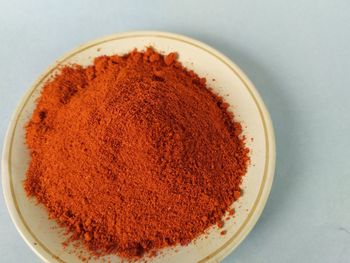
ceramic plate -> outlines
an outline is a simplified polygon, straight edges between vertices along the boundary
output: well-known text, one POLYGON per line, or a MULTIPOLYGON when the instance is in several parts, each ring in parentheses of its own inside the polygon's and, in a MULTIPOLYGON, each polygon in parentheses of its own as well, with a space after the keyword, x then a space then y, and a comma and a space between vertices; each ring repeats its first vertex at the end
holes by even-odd
MULTIPOLYGON (((131 32, 106 37, 89 43, 78 48, 61 58, 41 76, 28 91, 18 106, 11 120, 5 140, 2 161, 3 191, 9 212, 13 221, 24 240, 41 259, 48 262, 78 262, 82 261, 76 255, 63 248, 61 244, 64 240, 61 229, 52 220, 48 220, 48 215, 43 206, 35 204, 35 200, 27 198, 22 184, 29 161, 29 153, 25 143, 25 132, 24 128, 32 113, 44 82, 56 71, 58 65, 70 63, 78 63, 84 65, 90 64, 95 56, 127 53, 136 47, 141 50, 148 46, 152 46, 157 50, 163 53, 176 51, 179 55, 179 59, 186 67, 207 78, 208 85, 228 102, 237 119, 242 122, 248 146, 251 150, 251 164, 243 182, 243 195, 233 206, 236 212, 234 218, 225 222, 226 235, 220 235, 221 229, 214 227, 209 230, 208 238, 199 238, 187 246, 174 249, 165 249, 162 254, 150 260, 152 262, 218 262, 235 249, 251 230, 261 214, 267 200, 272 185, 275 163, 275 145, 273 129, 269 115, 256 89, 243 72, 229 59, 214 49, 200 42, 187 37, 169 33, 157 32, 131 32)), ((108 256, 112 262, 121 262, 117 256, 108 256)))

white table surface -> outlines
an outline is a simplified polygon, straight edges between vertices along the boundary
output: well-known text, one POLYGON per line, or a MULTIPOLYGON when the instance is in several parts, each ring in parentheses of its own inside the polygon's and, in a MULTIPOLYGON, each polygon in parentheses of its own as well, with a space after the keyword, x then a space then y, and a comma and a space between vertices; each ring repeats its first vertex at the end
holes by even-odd
MULTIPOLYGON (((89 40, 113 33, 135 30, 160 30, 184 34, 210 44, 230 57, 243 69, 255 84, 269 108, 274 124, 277 142, 277 162, 276 173, 271 195, 261 218, 252 232, 238 248, 224 262, 258 263, 289 262, 350 262, 350 59, 350 2, 345 0, 313 1, 298 0, 290 1, 277 0, 257 1, 174 1, 45 1, 10 1, 0 0, 0 145, 2 149, 4 135, 14 108, 25 91, 45 68, 65 52, 89 40)), ((1 194, 0 207, 0 262, 41 262, 20 237, 10 219, 1 194)))

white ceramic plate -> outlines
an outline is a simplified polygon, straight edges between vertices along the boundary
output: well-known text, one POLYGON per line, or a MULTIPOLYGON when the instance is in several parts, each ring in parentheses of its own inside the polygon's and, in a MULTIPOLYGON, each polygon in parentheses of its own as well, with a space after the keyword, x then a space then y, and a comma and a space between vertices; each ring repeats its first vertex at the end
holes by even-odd
MULTIPOLYGON (((210 230, 208 239, 200 238, 186 247, 178 247, 176 252, 172 249, 167 249, 159 256, 150 261, 155 262, 217 262, 221 260, 236 248, 252 229, 261 214, 267 200, 272 183, 275 165, 275 142, 272 124, 268 113, 261 98, 252 84, 241 70, 229 59, 214 49, 200 42, 184 36, 160 32, 131 32, 111 36, 93 41, 74 50, 61 58, 41 76, 28 91, 18 106, 12 118, 5 140, 2 161, 3 189, 5 198, 9 212, 14 223, 25 241, 40 258, 48 262, 79 262, 80 260, 75 254, 63 249, 61 244, 64 239, 61 231, 53 221, 48 220, 48 216, 42 205, 36 205, 34 201, 27 198, 22 185, 29 160, 29 154, 25 144, 24 127, 30 117, 35 106, 35 100, 38 96, 45 80, 53 74, 59 64, 74 63, 89 65, 95 56, 127 53, 134 48, 143 49, 147 46, 153 46, 156 50, 167 53, 174 51, 178 52, 180 61, 187 67, 194 70, 198 74, 207 78, 208 84, 228 102, 237 119, 242 122, 248 146, 251 150, 251 164, 243 183, 244 194, 233 206, 236 212, 235 218, 225 222, 224 229, 228 231, 225 236, 220 235, 221 230, 214 227, 210 230)), ((112 262, 121 261, 115 256, 111 256, 112 262)))

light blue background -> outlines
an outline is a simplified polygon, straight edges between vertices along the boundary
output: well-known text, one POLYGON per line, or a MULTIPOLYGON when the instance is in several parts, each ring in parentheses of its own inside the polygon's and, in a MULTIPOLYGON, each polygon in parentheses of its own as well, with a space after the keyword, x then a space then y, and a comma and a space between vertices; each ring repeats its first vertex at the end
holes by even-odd
MULTIPOLYGON (((269 109, 274 123, 277 142, 277 163, 275 180, 270 198, 259 222, 251 233, 235 252, 226 258, 224 262, 260 263, 283 262, 350 262, 350 53, 350 2, 334 0, 324 1, 283 1, 279 0, 251 1, 246 0, 232 1, 71 1, 6 1, 0 0, 0 127, 1 147, 10 116, 23 94, 43 70, 64 53, 85 42, 108 34, 141 29, 168 31, 187 35, 212 45, 235 61, 247 74, 257 87, 269 109)), ((0 262, 40 262, 23 241, 12 224, 1 195, 0 210, 0 262)))

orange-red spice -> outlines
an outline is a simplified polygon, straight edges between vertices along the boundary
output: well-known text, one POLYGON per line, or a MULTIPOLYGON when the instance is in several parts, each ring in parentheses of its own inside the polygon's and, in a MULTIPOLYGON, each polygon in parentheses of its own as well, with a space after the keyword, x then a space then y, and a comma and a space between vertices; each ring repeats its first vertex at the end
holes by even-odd
POLYGON ((32 117, 26 128, 26 142, 31 152, 31 160, 24 186, 29 196, 35 196, 38 201, 45 205, 51 217, 70 230, 73 239, 82 240, 88 249, 95 254, 115 253, 126 258, 133 258, 158 249, 176 244, 187 244, 214 224, 222 224, 222 218, 233 202, 240 197, 240 185, 247 169, 248 159, 248 150, 240 136, 242 131, 241 125, 233 120, 233 116, 227 109, 228 105, 223 100, 208 89, 205 78, 200 78, 192 71, 186 69, 177 61, 175 52, 164 56, 149 48, 144 52, 134 51, 123 56, 102 56, 95 59, 93 64, 87 67, 76 65, 63 67, 58 75, 45 85, 32 117))

